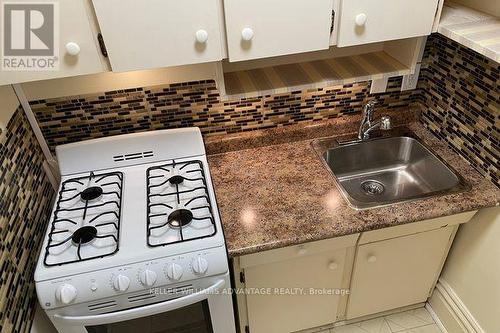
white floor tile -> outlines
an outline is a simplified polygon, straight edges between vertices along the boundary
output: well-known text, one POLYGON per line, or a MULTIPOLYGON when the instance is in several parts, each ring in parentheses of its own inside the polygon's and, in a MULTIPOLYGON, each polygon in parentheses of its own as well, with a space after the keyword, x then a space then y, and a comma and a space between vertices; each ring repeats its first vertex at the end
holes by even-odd
POLYGON ((423 326, 416 328, 411 329, 409 330, 403 332, 405 333, 442 333, 438 326, 436 324, 433 324, 429 325, 423 326))
POLYGON ((331 331, 331 333, 366 333, 366 331, 362 329, 358 326, 355 324, 351 324, 349 325, 341 326, 333 328, 331 331))
POLYGON ((321 330, 317 328, 300 333, 374 333, 442 333, 428 312, 425 308, 418 308, 420 309, 411 310, 395 314, 363 321, 343 326, 339 326, 334 328, 321 330))
POLYGON ((399 332, 410 329, 418 327, 423 326, 429 323, 410 313, 410 310, 405 312, 399 313, 391 315, 385 317, 393 333, 394 332, 399 332))
POLYGON ((368 333, 391 333, 390 327, 386 321, 383 317, 379 317, 381 318, 377 318, 360 322, 358 325, 361 329, 368 333))
POLYGON ((424 307, 409 311, 411 314, 415 316, 429 324, 434 324, 434 321, 432 317, 428 311, 427 311, 424 307))

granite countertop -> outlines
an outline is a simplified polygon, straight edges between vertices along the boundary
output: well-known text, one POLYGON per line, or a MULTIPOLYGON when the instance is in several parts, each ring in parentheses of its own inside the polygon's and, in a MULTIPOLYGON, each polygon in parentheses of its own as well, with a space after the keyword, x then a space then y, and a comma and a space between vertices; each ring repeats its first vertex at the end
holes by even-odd
POLYGON ((500 201, 500 190, 477 172, 461 157, 447 147, 411 117, 396 114, 399 125, 411 121, 407 126, 438 156, 442 158, 473 187, 470 191, 365 210, 358 211, 351 208, 341 195, 331 174, 312 147, 312 142, 316 137, 337 136, 354 131, 359 119, 354 116, 324 122, 217 137, 208 137, 206 141, 209 164, 223 225, 229 255, 233 257, 281 247, 424 220, 497 205, 500 201))

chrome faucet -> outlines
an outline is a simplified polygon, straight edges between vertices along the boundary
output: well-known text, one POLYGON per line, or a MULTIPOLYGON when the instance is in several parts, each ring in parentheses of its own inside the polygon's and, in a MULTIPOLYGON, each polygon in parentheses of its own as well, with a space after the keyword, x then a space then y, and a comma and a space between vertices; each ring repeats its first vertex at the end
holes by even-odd
POLYGON ((378 128, 382 130, 390 130, 392 127, 391 122, 391 118, 388 116, 382 116, 380 120, 381 121, 373 122, 373 114, 375 110, 375 103, 377 103, 373 100, 367 103, 363 108, 362 119, 358 133, 358 140, 365 140, 369 139, 369 136, 372 131, 378 128))

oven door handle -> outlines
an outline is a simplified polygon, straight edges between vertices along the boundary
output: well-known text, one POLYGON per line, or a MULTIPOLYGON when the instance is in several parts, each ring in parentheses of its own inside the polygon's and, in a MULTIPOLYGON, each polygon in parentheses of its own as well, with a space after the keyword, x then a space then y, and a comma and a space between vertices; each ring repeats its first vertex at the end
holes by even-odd
POLYGON ((123 321, 130 320, 138 318, 157 314, 174 310, 205 300, 212 294, 220 290, 225 284, 225 280, 221 279, 209 287, 194 293, 168 301, 121 311, 97 315, 83 316, 66 316, 55 314, 54 319, 66 325, 74 326, 91 325, 99 325, 123 321))

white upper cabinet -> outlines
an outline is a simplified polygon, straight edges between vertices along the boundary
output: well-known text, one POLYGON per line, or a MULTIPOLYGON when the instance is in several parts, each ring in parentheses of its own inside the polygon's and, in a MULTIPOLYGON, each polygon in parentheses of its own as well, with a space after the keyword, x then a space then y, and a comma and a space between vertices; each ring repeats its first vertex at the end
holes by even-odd
POLYGON ((224 0, 229 61, 239 61, 326 49, 329 47, 332 12, 332 0, 275 0, 271 1, 265 0, 224 0))
MULTIPOLYGON (((0 70, 0 85, 57 78, 102 72, 108 70, 106 62, 100 51, 97 40, 97 31, 91 19, 92 15, 91 8, 87 0, 65 0, 58 2, 53 11, 55 20, 53 22, 50 17, 46 18, 42 15, 49 15, 46 11, 41 15, 27 8, 22 11, 30 10, 30 18, 40 17, 44 25, 54 23, 54 56, 49 58, 55 59, 55 68, 46 71, 46 67, 41 67, 36 70, 0 70)), ((24 46, 29 44, 17 35, 14 41, 24 46)), ((35 45, 37 40, 31 32, 29 45, 35 45)), ((46 4, 50 6, 53 2, 41 1, 40 4, 46 4)), ((48 47, 43 40, 44 45, 36 47, 48 47)), ((0 31, 3 35, 3 26, 0 31)), ((47 11, 52 12, 50 7, 47 11)), ((3 43, 0 48, 4 47, 3 43)))
POLYGON ((337 45, 341 47, 414 37, 429 35, 431 32, 439 1, 437 0, 341 0, 340 19, 338 41, 337 45))
POLYGON ((218 61, 223 58, 223 52, 221 35, 223 30, 221 22, 222 6, 219 0, 93 0, 94 7, 113 71, 128 71, 218 61))

